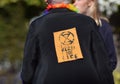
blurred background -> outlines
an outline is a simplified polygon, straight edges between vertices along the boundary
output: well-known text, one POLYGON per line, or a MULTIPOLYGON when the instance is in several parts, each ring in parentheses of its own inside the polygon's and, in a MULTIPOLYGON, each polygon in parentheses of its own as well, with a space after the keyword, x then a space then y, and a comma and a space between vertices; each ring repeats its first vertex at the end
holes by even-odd
MULTIPOLYGON (((20 75, 21 66, 22 62, 24 45, 26 37, 27 32, 28 30, 29 22, 32 18, 41 14, 44 9, 45 9, 46 5, 43 0, 0 0, 0 84, 21 84, 20 75)), ((102 12, 102 15, 108 18, 111 25, 113 29, 113 34, 114 42, 116 50, 118 61, 117 67, 113 74, 114 74, 114 76, 115 84, 120 84, 120 0, 99 0, 100 11, 102 12)))

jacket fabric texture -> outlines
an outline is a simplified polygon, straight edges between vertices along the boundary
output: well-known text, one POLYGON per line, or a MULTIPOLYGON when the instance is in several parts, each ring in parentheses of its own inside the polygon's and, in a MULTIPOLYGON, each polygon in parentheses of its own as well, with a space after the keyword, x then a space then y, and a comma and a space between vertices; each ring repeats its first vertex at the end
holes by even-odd
POLYGON ((107 49, 108 54, 110 61, 110 66, 112 67, 112 71, 115 70, 117 63, 117 58, 115 49, 114 44, 113 37, 112 28, 108 22, 106 20, 102 19, 101 20, 102 26, 99 27, 99 31, 102 36, 103 39, 105 43, 105 45, 107 49))
MULTIPOLYGON (((21 76, 23 83, 24 84, 114 84, 111 69, 111 67, 109 67, 109 60, 108 56, 107 51, 100 35, 96 24, 93 19, 84 15, 78 14, 68 9, 64 8, 58 8, 54 9, 51 9, 48 14, 42 16, 38 18, 31 22, 28 33, 25 45, 23 62, 21 76), (75 60, 64 61, 60 63, 58 61, 57 53, 65 51, 65 56, 67 53, 67 56, 71 56, 71 60, 74 56, 70 54, 73 52, 69 50, 73 50, 78 46, 74 47, 69 47, 70 43, 72 45, 73 42, 75 35, 68 30, 74 28, 75 28, 77 33, 76 37, 78 38, 79 48, 81 50, 83 58, 77 59, 77 54, 75 58, 75 60), (58 40, 60 40, 62 47, 66 47, 61 50, 56 51, 56 48, 60 48, 61 46, 54 45, 56 44, 60 44, 55 41, 57 35, 59 36, 58 40), (60 31, 64 31, 59 35, 61 36, 58 35, 60 31), (54 37, 54 33, 56 34, 54 37)), ((75 53, 78 51, 74 51, 75 53)), ((65 58, 68 59, 70 58, 65 58)))

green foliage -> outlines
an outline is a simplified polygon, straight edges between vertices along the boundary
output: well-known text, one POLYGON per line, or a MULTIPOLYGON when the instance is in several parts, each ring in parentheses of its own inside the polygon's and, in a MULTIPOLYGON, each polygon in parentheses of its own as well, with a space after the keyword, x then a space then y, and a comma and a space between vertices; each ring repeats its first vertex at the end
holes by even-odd
POLYGON ((22 53, 24 42, 23 42, 25 38, 26 30, 24 14, 23 8, 21 4, 12 4, 5 6, 3 10, 5 10, 3 11, 7 13, 0 14, 0 35, 1 33, 0 38, 0 47, 1 45, 0 54, 0 60, 4 60, 3 61, 6 59, 10 59, 9 60, 11 63, 21 59, 22 57, 22 53), (4 14, 8 15, 6 16, 2 15, 4 14))
POLYGON ((39 6, 41 2, 41 0, 25 0, 25 2, 26 2, 30 5, 35 5, 39 6))
POLYGON ((46 5, 45 4, 42 0, 0 0, 0 11, 1 9, 0 14, 0 64, 5 62, 6 60, 12 64, 12 66, 16 65, 16 63, 20 63, 20 60, 21 62, 23 56, 24 46, 26 36, 28 29, 28 24, 30 19, 35 16, 39 15, 44 9, 46 5))
POLYGON ((114 75, 115 84, 120 84, 120 72, 116 71, 113 73, 114 75))
POLYGON ((44 1, 45 0, 0 0, 0 7, 3 7, 9 4, 14 3, 24 2, 29 5, 42 6, 45 4, 44 1))
POLYGON ((20 0, 0 0, 0 7, 4 7, 6 5, 10 3, 15 3, 19 1, 20 0))

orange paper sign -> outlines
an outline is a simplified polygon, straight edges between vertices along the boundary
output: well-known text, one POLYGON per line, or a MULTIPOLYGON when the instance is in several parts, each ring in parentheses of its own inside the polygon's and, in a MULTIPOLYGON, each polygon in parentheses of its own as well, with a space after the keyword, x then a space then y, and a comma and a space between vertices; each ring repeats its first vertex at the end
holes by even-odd
POLYGON ((70 61, 77 60, 78 59, 82 59, 83 58, 81 50, 79 43, 77 34, 76 29, 77 28, 73 28, 65 30, 64 30, 52 33, 54 34, 54 40, 56 52, 57 56, 58 62, 59 63, 70 61))

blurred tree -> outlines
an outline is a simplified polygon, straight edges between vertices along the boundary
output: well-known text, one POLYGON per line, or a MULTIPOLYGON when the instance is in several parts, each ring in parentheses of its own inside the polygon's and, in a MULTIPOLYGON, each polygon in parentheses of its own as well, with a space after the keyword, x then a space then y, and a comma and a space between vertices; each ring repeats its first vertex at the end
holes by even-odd
POLYGON ((19 1, 20 0, 0 0, 0 7, 5 7, 3 6, 7 5, 11 3, 15 3, 19 1))
POLYGON ((1 48, 0 49, 0 60, 3 60, 0 62, 3 62, 7 60, 12 64, 17 63, 15 62, 22 59, 22 55, 23 47, 24 43, 23 42, 25 37, 26 29, 25 22, 26 24, 25 20, 26 21, 24 17, 24 10, 21 4, 22 3, 12 4, 14 3, 7 5, 1 10, 4 10, 0 12, 2 12, 0 15, 0 34, 1 32, 0 39, 0 44, 1 48))
POLYGON ((6 61, 10 62, 10 64, 13 71, 13 68, 16 68, 16 63, 20 62, 23 56, 23 49, 26 36, 28 26, 26 26, 31 18, 38 15, 43 11, 45 7, 45 3, 41 0, 11 0, 0 0, 0 63, 4 64, 5 60, 6 61))
POLYGON ((43 6, 44 2, 44 0, 0 0, 0 7, 3 7, 11 3, 16 3, 21 2, 19 1, 25 2, 29 5, 30 5, 43 6))
POLYGON ((108 16, 112 15, 113 13, 118 11, 118 7, 120 4, 120 0, 99 0, 99 6, 100 10, 106 14, 108 16))

